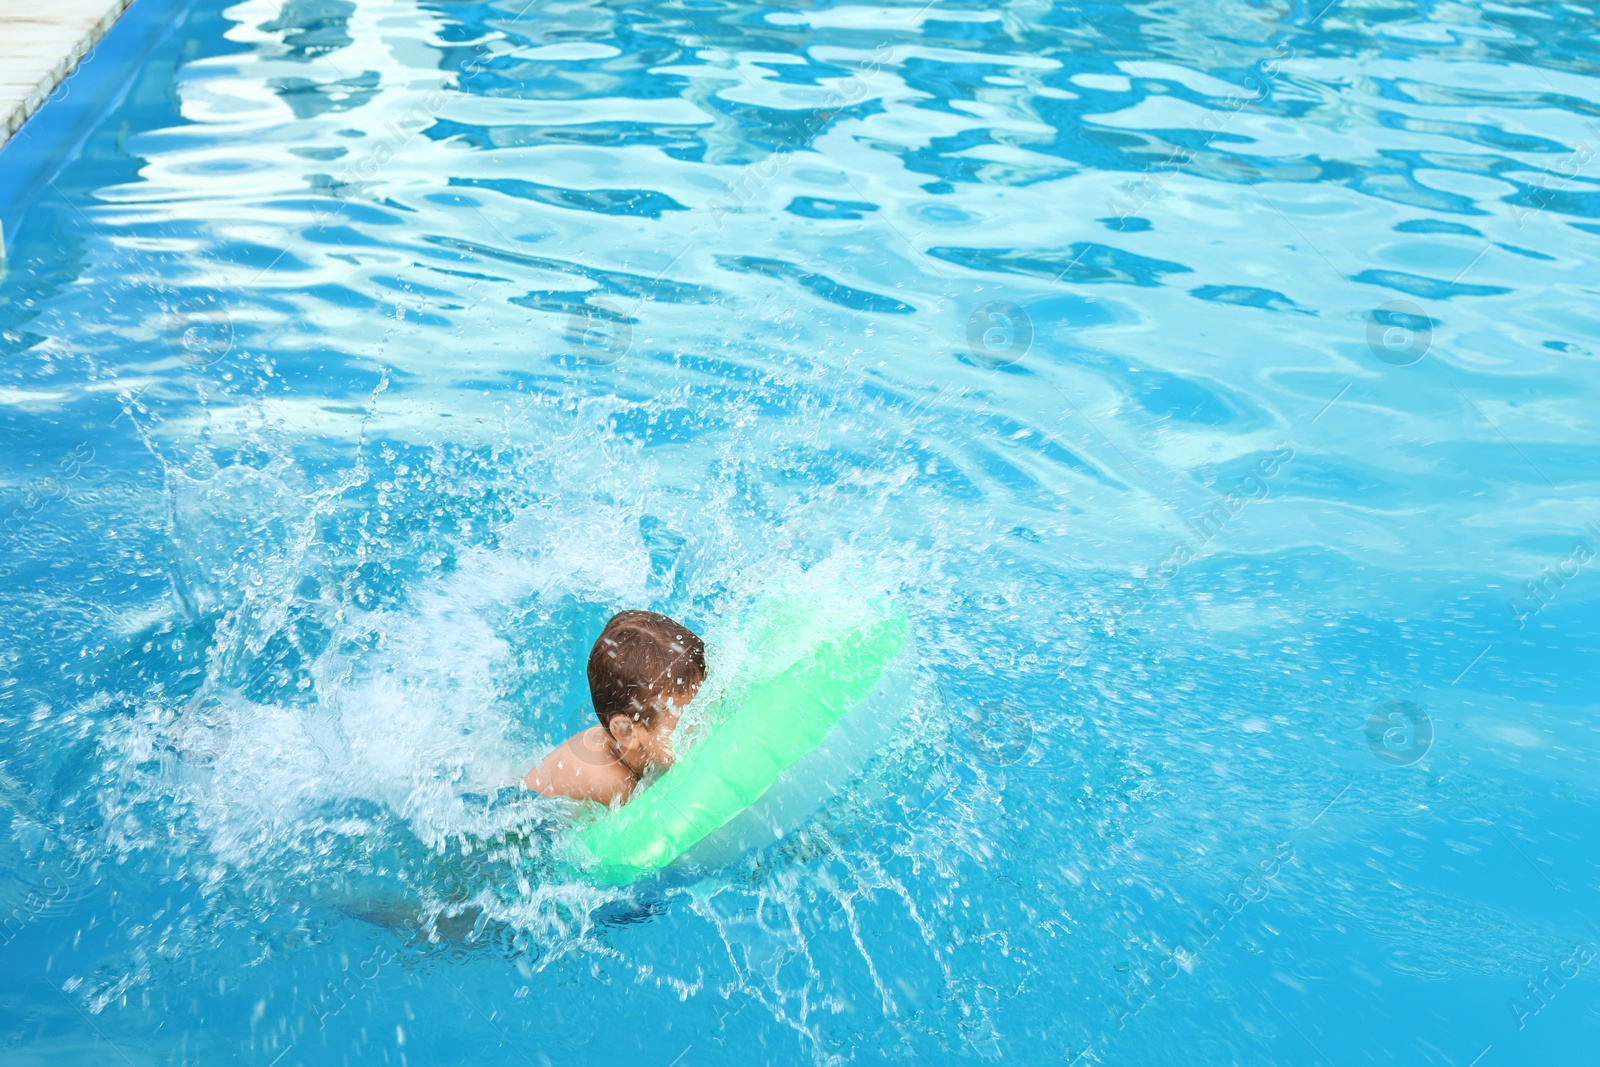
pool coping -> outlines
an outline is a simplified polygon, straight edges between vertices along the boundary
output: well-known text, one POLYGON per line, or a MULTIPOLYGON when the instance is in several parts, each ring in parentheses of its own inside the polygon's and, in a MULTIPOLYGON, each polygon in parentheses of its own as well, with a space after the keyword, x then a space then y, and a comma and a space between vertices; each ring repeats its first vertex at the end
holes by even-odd
POLYGON ((102 39, 134 0, 106 0, 53 0, 48 6, 21 0, 0 0, 0 61, 0 147, 10 140, 102 39))

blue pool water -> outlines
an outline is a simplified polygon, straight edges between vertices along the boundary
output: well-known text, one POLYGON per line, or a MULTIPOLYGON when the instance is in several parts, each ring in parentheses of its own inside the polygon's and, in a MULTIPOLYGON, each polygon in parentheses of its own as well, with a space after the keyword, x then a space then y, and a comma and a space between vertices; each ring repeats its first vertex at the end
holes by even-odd
POLYGON ((1600 1035, 1600 435, 1599 431, 1600 11, 1584 3, 821 3, 337 0, 142 0, 0 157, 0 367, 5 543, 0 591, 0 1060, 7 1064, 1014 1064, 1563 1064, 1585 1062, 1600 1035), (742 610, 778 578, 885 591, 914 619, 920 651, 911 718, 872 766, 800 833, 731 871, 600 890, 560 864, 561 812, 504 786, 586 717, 581 659, 610 611, 650 606, 702 630, 727 666, 742 610))

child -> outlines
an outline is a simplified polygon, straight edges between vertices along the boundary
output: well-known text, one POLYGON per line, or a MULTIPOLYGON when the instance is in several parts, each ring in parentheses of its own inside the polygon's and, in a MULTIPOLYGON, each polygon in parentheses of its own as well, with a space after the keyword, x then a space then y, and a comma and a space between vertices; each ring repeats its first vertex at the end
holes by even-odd
POLYGON ((545 795, 595 801, 609 805, 625 804, 649 769, 670 767, 674 759, 670 735, 705 677, 704 643, 692 632, 668 617, 649 611, 623 611, 611 618, 590 651, 587 672, 592 702, 600 723, 567 739, 526 776, 523 784, 545 795))

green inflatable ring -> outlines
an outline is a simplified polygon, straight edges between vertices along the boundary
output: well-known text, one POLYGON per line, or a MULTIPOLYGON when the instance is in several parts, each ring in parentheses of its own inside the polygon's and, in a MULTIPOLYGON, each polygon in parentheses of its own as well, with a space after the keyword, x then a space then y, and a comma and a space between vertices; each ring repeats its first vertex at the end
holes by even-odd
POLYGON ((787 601, 763 611, 756 635, 745 683, 732 689, 726 703, 735 709, 638 797, 581 828, 575 836, 580 857, 597 879, 620 886, 664 867, 760 799, 787 769, 820 745, 838 723, 869 695, 906 643, 910 626, 904 612, 889 602, 824 603, 787 601))

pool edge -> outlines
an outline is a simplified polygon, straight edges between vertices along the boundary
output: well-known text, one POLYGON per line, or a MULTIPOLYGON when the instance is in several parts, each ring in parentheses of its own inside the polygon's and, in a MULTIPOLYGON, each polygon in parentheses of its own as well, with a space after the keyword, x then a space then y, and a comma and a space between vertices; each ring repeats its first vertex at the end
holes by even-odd
MULTIPOLYGON (((5 279, 12 245, 23 222, 41 194, 78 155, 100 119, 118 106, 137 79, 137 70, 161 39, 180 29, 195 0, 122 0, 120 16, 107 15, 84 40, 95 40, 53 90, 46 94, 32 115, 0 145, 0 282, 5 279)), ((0 13, 8 9, 8 0, 0 0, 0 13)))
MULTIPOLYGON (((66 54, 56 60, 21 98, 6 101, 7 110, 0 122, 0 147, 4 146, 39 109, 61 83, 65 81, 131 5, 134 0, 112 0, 110 7, 80 36, 66 54)), ((7 20, 8 11, 0 11, 0 20, 7 20)), ((18 56, 4 56, 14 62, 22 58, 18 56)), ((49 17, 33 14, 32 19, 37 20, 49 17)))

